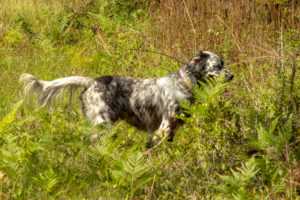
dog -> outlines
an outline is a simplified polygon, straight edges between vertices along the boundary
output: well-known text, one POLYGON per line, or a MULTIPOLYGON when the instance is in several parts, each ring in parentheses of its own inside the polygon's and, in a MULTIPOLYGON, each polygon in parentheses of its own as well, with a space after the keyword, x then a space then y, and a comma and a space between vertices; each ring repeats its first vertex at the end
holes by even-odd
POLYGON ((174 116, 184 112, 180 106, 179 101, 191 101, 193 96, 193 85, 199 84, 198 81, 204 82, 209 78, 214 78, 225 72, 225 81, 231 81, 234 76, 231 72, 224 68, 224 64, 218 55, 207 51, 200 51, 184 66, 178 71, 173 72, 165 76, 157 78, 139 79, 124 77, 116 75, 104 76, 97 78, 92 78, 77 76, 62 78, 51 81, 43 81, 38 79, 30 74, 25 73, 21 75, 20 81, 24 83, 24 92, 27 97, 37 92, 38 98, 38 103, 43 107, 51 104, 52 100, 67 88, 76 89, 82 87, 84 88, 80 95, 81 105, 83 114, 96 126, 107 124, 113 125, 116 121, 121 119, 138 128, 155 134, 150 139, 146 146, 150 147, 154 143, 158 143, 165 133, 169 141, 172 141, 176 130, 183 122, 174 116))

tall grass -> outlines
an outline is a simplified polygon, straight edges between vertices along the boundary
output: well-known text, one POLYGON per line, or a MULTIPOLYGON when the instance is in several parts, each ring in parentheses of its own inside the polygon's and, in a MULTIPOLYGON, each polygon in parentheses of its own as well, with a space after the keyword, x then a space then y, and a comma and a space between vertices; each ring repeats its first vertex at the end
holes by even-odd
POLYGON ((157 1, 137 0, 131 1, 121 0, 105 1, 99 0, 69 1, 0 0, 0 79, 2 83, 0 93, 0 199, 201 199, 298 199, 300 187, 300 153, 299 148, 300 132, 299 110, 300 100, 299 56, 300 36, 300 4, 298 0, 284 1, 221 1, 163 0, 157 1), (213 80, 195 89, 195 105, 181 104, 192 117, 178 116, 187 122, 176 134, 173 143, 165 142, 150 151, 146 151, 145 144, 149 135, 121 121, 112 129, 94 128, 82 117, 78 99, 70 108, 67 97, 51 113, 27 102, 23 103, 22 87, 18 82, 20 74, 26 72, 45 80, 74 75, 95 77, 108 74, 145 78, 164 75, 182 66, 177 61, 153 52, 161 52, 185 61, 201 49, 215 52, 223 57, 226 67, 236 75, 229 85, 213 80), (104 136, 96 140, 91 140, 91 135, 106 132, 104 136))
POLYGON ((261 59, 273 57, 279 44, 275 41, 279 41, 281 27, 284 32, 293 29, 299 29, 299 2, 295 1, 226 1, 185 1, 162 0, 157 6, 157 10, 154 15, 154 17, 159 25, 155 31, 159 33, 156 44, 171 53, 178 54, 179 56, 192 54, 200 48, 209 49, 219 52, 220 51, 232 60, 244 58, 240 56, 252 56, 257 59, 261 59), (179 45, 184 45, 184 51, 179 45), (264 53, 265 57, 260 58, 264 53))

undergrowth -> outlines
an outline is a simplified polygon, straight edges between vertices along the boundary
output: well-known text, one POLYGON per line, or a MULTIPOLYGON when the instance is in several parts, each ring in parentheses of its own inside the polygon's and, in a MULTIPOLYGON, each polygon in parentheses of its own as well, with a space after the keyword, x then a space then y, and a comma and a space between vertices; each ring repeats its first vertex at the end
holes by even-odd
POLYGON ((168 0, 154 1, 140 0, 128 1, 124 0, 104 1, 97 0, 67 1, 0 0, 0 78, 2 83, 0 93, 0 199, 299 199, 300 189, 300 123, 299 118, 300 92, 299 69, 300 7, 298 1, 229 1, 172 1, 168 0), (180 102, 190 118, 183 115, 176 116, 187 122, 177 132, 173 142, 164 142, 149 152, 144 148, 149 134, 139 130, 121 121, 112 128, 95 128, 82 116, 78 98, 70 105, 67 97, 56 103, 54 110, 42 109, 27 101, 23 101, 22 86, 17 82, 23 72, 31 73, 44 81, 74 75, 94 77, 110 74, 142 78, 162 76, 181 67, 182 63, 158 53, 163 53, 185 62, 199 50, 207 50, 218 53, 224 59, 226 66, 235 76, 232 82, 226 84, 219 80, 210 80, 194 88, 194 104, 180 102), (103 136, 90 140, 95 133, 103 136))

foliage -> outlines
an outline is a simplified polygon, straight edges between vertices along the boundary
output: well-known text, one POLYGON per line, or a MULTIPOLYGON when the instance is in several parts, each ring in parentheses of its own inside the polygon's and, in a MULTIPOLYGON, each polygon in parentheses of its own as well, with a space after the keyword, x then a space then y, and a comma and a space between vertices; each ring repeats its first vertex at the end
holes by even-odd
POLYGON ((0 0, 0 75, 3 85, 0 90, 0 199, 297 199, 299 195, 300 172, 300 137, 299 108, 300 104, 299 51, 299 1, 251 1, 246 4, 242 1, 181 1, 113 0, 51 1, 15 0, 0 0), (68 95, 62 97, 53 110, 42 109, 27 101, 23 104, 22 86, 17 83, 21 73, 31 73, 43 80, 50 80, 60 77, 75 75, 94 77, 110 74, 143 78, 162 76, 181 67, 178 62, 158 53, 165 53, 185 62, 199 50, 210 50, 222 56, 228 69, 236 76, 231 83, 224 83, 221 77, 215 80, 211 79, 194 88, 193 104, 181 102, 185 114, 177 116, 186 123, 178 130, 172 143, 163 142, 146 154, 145 144, 149 135, 123 122, 118 122, 112 127, 92 127, 82 115, 78 98, 70 105, 68 95))
POLYGON ((223 194, 218 198, 222 199, 222 196, 225 197, 232 197, 235 199, 248 199, 254 196, 251 192, 249 185, 249 184, 251 180, 255 175, 258 171, 257 169, 256 171, 256 163, 254 158, 251 158, 240 168, 239 168, 235 171, 231 169, 232 175, 233 176, 229 176, 219 175, 221 180, 228 185, 225 186, 225 188, 223 184, 222 186, 217 186, 217 189, 223 194))

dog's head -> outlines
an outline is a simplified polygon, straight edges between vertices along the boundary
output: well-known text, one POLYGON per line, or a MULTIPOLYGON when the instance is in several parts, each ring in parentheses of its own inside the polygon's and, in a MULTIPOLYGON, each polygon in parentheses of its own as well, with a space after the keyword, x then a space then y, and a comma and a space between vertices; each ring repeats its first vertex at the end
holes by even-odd
POLYGON ((206 81, 207 78, 213 78, 225 73, 225 81, 227 82, 233 79, 234 75, 231 72, 224 68, 224 63, 221 59, 220 57, 213 53, 206 51, 201 51, 197 54, 196 54, 186 66, 189 72, 193 74, 196 78, 197 80, 202 81, 206 81))

